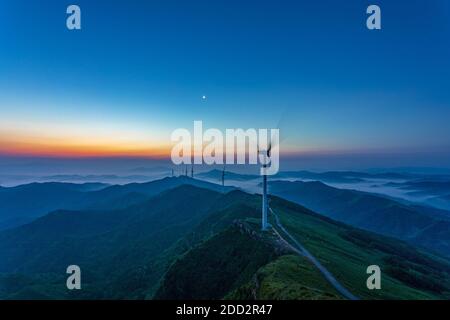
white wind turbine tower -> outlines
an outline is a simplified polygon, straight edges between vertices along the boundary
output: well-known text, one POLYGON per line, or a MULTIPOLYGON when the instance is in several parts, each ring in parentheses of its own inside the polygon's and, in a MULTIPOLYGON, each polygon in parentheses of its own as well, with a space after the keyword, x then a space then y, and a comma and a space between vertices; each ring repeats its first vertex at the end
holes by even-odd
POLYGON ((224 163, 221 177, 222 187, 222 192, 225 192, 225 165, 224 163))
MULTIPOLYGON (((272 149, 274 149, 275 154, 278 160, 279 154, 279 148, 280 144, 279 133, 279 129, 271 129, 269 135, 270 136, 269 141, 266 140, 263 145, 263 148, 261 149, 258 142, 258 153, 259 159, 262 163, 261 174, 263 178, 262 208, 262 231, 266 230, 270 227, 270 223, 268 221, 268 213, 269 209, 267 176, 274 173, 271 166, 276 163, 272 163, 272 149)), ((276 164, 276 169, 278 172, 278 161, 276 164)))
MULTIPOLYGON (((262 174, 263 180, 263 185, 262 206, 262 230, 265 231, 269 227, 268 218, 268 204, 267 183, 267 175, 265 171, 264 169, 262 174)), ((263 155, 264 159, 262 167, 267 169, 267 158, 270 158, 271 154, 272 143, 270 142, 268 147, 267 150, 259 150, 259 147, 258 149, 258 153, 263 155)))

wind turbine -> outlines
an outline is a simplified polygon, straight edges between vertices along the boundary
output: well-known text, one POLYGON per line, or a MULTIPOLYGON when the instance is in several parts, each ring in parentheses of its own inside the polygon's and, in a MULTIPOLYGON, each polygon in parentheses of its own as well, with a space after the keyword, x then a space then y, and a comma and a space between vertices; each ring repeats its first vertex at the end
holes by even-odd
POLYGON ((225 164, 224 164, 222 172, 221 181, 222 179, 222 187, 224 193, 225 185, 225 164))
MULTIPOLYGON (((267 183, 267 175, 264 169, 263 171, 263 187, 262 208, 262 230, 265 231, 269 227, 268 218, 268 204, 267 183)), ((264 159, 262 167, 267 169, 267 158, 270 158, 271 154, 272 143, 270 142, 268 147, 267 150, 260 150, 258 146, 258 153, 263 155, 264 159)))

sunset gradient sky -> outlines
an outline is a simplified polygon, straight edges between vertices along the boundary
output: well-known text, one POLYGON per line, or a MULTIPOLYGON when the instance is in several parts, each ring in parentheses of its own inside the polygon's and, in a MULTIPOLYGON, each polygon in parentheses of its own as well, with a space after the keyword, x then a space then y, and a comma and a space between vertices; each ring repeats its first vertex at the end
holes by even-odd
POLYGON ((347 157, 351 164, 352 155, 387 155, 385 165, 390 165, 389 159, 401 158, 405 165, 429 165, 444 166, 450 159, 450 3, 446 0, 375 1, 382 7, 382 31, 368 31, 365 26, 367 1, 358 0, 340 1, 239 1, 235 0, 151 1, 123 0, 73 1, 82 9, 82 31, 68 31, 65 26, 67 1, 0 0, 0 157, 168 157, 170 153, 170 132, 181 127, 191 129, 194 120, 202 120, 207 128, 280 128, 283 141, 281 152, 298 158, 315 155, 347 157))

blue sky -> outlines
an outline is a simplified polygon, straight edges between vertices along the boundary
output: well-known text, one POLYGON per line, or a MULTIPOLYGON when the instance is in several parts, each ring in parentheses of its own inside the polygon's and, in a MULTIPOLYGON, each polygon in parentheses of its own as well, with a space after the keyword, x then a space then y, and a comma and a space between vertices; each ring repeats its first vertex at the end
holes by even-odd
POLYGON ((68 140, 84 140, 95 136, 100 142, 112 137, 119 144, 137 140, 151 143, 168 140, 172 130, 181 127, 191 127, 194 120, 203 120, 206 127, 230 128, 239 127, 280 127, 286 149, 301 154, 341 155, 364 154, 388 154, 386 166, 396 153, 408 165, 441 165, 450 158, 450 4, 447 0, 377 1, 217 1, 105 1, 0 1, 0 120, 1 144, 11 147, 15 140, 7 141, 7 136, 28 140, 26 145, 39 141, 67 136, 68 140), (71 3, 80 5, 82 12, 82 31, 70 31, 65 28, 66 8, 71 3), (382 10, 382 31, 370 31, 365 27, 366 9, 369 4, 378 4, 382 10))

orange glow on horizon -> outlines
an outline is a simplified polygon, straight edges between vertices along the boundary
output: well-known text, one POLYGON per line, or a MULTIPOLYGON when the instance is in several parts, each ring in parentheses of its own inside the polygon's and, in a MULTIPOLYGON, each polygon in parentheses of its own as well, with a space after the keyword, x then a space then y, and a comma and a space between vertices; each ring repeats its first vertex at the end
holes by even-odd
POLYGON ((0 155, 15 156, 48 157, 132 157, 165 158, 170 157, 171 146, 170 141, 161 141, 161 138, 142 132, 130 130, 103 130, 99 127, 86 129, 82 127, 78 128, 68 127, 37 126, 27 123, 18 123, 12 124, 10 123, 3 126, 0 130, 0 155))
MULTIPOLYGON (((21 130, 0 130, 0 155, 9 156, 42 157, 80 158, 85 157, 99 158, 104 157, 136 157, 160 159, 170 159, 172 147, 175 143, 168 141, 151 140, 143 135, 112 131, 105 134, 94 134, 61 132, 59 135, 54 132, 39 131, 35 129, 29 131, 22 127, 21 130)), ((282 153, 287 156, 293 156, 304 153, 307 154, 313 151, 306 149, 302 151, 295 147, 286 145, 282 149, 282 153)), ((196 156, 193 149, 191 155, 196 156)), ((241 150, 240 152, 246 153, 246 151, 241 150)))
POLYGON ((171 146, 160 143, 150 142, 146 143, 142 141, 110 141, 113 139, 106 139, 92 138, 91 140, 85 139, 63 138, 47 138, 7 136, 2 134, 0 137, 0 155, 14 156, 59 157, 134 157, 165 158, 170 157, 170 152, 171 146))
POLYGON ((53 157, 60 157, 64 158, 69 157, 135 157, 162 158, 170 157, 170 149, 159 147, 145 149, 143 148, 129 148, 117 146, 118 147, 96 146, 80 146, 76 147, 70 146, 57 146, 35 145, 17 145, 12 148, 6 148, 2 145, 0 148, 0 155, 17 156, 53 157))

